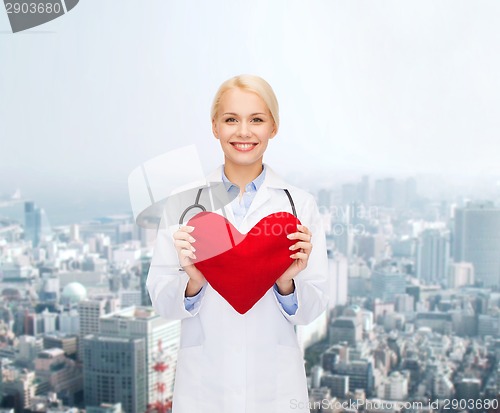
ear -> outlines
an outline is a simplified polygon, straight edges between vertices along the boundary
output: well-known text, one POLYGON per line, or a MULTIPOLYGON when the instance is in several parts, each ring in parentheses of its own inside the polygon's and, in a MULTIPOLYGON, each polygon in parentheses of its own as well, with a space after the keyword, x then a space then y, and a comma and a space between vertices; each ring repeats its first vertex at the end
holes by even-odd
POLYGON ((278 129, 275 123, 274 122, 274 126, 270 136, 269 139, 271 139, 275 137, 278 131, 278 129))
POLYGON ((215 138, 218 139, 219 139, 217 129, 216 123, 215 119, 212 119, 212 132, 215 138))

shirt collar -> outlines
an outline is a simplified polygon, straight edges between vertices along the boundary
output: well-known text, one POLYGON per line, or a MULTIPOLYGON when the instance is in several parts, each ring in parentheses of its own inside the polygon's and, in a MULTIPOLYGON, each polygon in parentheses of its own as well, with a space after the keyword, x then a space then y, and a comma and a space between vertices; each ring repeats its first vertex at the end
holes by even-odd
MULTIPOLYGON (((251 182, 246 186, 245 191, 257 191, 260 187, 264 181, 266 173, 266 166, 263 164, 262 172, 251 182)), ((233 187, 235 188, 239 188, 229 180, 225 174, 224 169, 222 166, 222 179, 226 187, 227 191, 230 191, 233 187)))

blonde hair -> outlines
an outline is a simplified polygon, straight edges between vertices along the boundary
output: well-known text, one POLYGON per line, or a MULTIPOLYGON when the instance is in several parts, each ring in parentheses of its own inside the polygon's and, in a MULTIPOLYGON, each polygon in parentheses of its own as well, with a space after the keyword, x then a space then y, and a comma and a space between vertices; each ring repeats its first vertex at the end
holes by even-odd
POLYGON ((277 129, 279 128, 279 107, 277 99, 271 86, 262 78, 255 75, 243 74, 231 78, 222 83, 219 88, 214 97, 211 109, 211 119, 212 121, 217 117, 220 101, 225 92, 233 88, 240 88, 240 89, 256 93, 266 104, 271 114, 277 129))

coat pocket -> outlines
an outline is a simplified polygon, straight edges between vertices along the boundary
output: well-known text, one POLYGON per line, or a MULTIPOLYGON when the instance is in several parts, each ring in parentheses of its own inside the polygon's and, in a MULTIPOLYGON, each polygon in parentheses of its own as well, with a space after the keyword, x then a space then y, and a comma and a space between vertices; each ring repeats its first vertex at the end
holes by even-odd
POLYGON ((300 348, 281 344, 277 344, 276 351, 277 351, 276 358, 277 363, 276 368, 276 393, 277 402, 280 407, 280 411, 286 412, 290 410, 302 412, 301 409, 296 410, 298 406, 307 406, 308 400, 308 393, 306 376, 304 362, 300 348))
POLYGON ((174 397, 174 404, 178 408, 181 406, 197 407, 197 404, 201 402, 200 398, 200 389, 207 383, 203 383, 203 346, 188 346, 190 347, 180 348, 178 352, 173 395, 174 397))
POLYGON ((199 315, 194 317, 188 318, 182 320, 181 328, 180 347, 181 349, 194 346, 200 346, 204 343, 205 337, 204 332, 201 321, 199 315))

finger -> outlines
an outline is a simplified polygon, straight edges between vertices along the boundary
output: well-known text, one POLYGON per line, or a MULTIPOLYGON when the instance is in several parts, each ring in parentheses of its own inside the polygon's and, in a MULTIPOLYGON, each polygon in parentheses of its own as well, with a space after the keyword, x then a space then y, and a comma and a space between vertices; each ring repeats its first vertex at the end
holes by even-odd
POLYGON ((191 226, 187 226, 187 225, 185 226, 181 226, 183 227, 179 228, 179 231, 181 231, 189 233, 193 231, 195 227, 191 226))
POLYGON ((313 235, 301 232, 296 232, 288 235, 287 236, 288 239, 298 239, 302 241, 309 242, 311 241, 313 235))
POLYGON ((174 244, 177 249, 185 249, 193 251, 193 252, 196 251, 195 247, 192 246, 190 242, 182 240, 176 240, 175 239, 174 244))
POLYGON ((186 249, 182 249, 180 252, 181 255, 185 257, 191 258, 192 259, 196 259, 196 258, 195 254, 191 251, 186 249))
POLYGON ((307 253, 303 252, 297 252, 291 255, 290 254, 290 258, 307 261, 307 260, 309 256, 307 253))
POLYGON ((311 231, 304 225, 299 224, 298 226, 297 224, 297 227, 298 231, 311 235, 312 235, 311 231))
POLYGON ((290 251, 291 250, 301 249, 308 250, 308 251, 312 249, 312 244, 308 242, 300 241, 289 247, 290 251))
POLYGON ((190 242, 195 242, 195 238, 194 238, 188 233, 181 231, 176 231, 173 236, 174 240, 182 240, 190 242))

